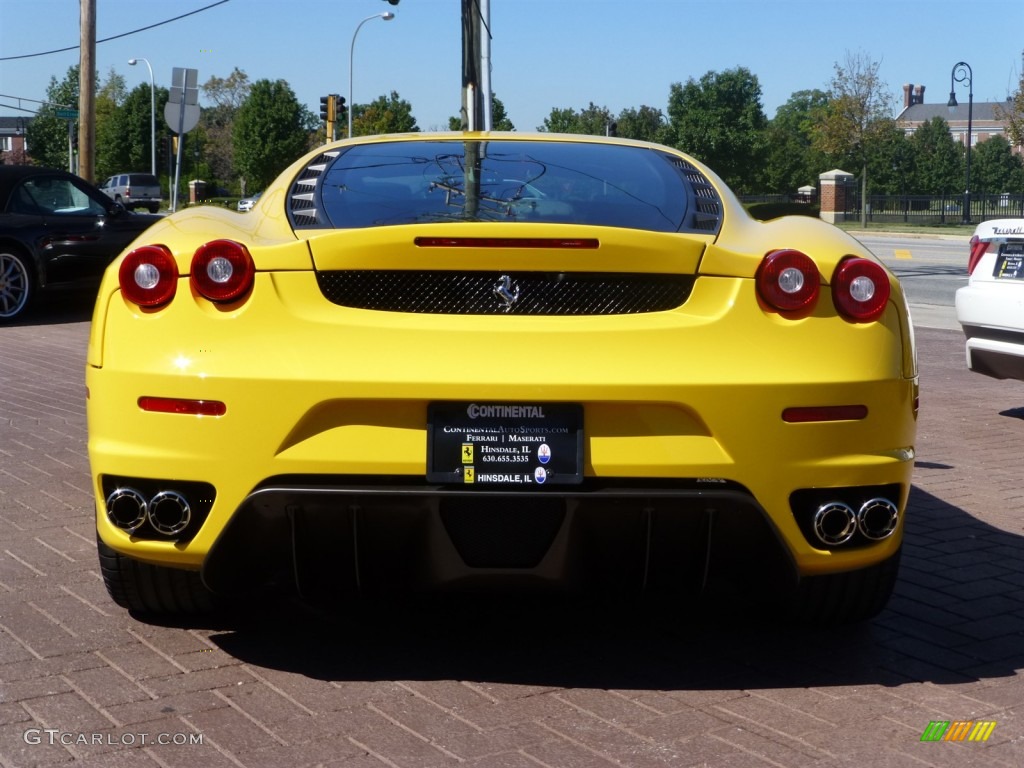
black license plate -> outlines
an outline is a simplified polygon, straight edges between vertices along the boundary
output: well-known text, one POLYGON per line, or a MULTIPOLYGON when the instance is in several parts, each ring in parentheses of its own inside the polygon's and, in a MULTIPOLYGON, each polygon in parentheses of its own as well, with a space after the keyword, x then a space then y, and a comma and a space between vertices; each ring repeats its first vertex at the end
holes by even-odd
POLYGON ((1024 279, 1024 243, 1008 243, 1001 246, 994 270, 994 277, 1005 279, 1024 279))
POLYGON ((533 490, 552 485, 581 484, 583 477, 583 410, 580 404, 501 402, 471 403, 437 402, 428 405, 427 482, 515 490, 533 490))

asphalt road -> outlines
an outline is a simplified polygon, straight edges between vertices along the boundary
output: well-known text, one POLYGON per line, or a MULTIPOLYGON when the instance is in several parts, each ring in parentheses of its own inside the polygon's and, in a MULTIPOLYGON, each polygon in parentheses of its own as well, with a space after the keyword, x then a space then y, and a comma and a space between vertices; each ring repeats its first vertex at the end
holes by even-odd
POLYGON ((807 631, 741 611, 739 602, 707 606, 551 605, 491 600, 346 607, 329 616, 286 605, 256 606, 250 619, 160 623, 133 618, 108 600, 98 573, 86 449, 83 371, 91 299, 88 295, 59 295, 21 324, 0 329, 0 767, 39 766, 266 768, 324 765, 339 768, 647 768, 716 766, 795 768, 1018 766, 1024 764, 1024 535, 1020 448, 1024 438, 1024 383, 994 381, 965 371, 960 333, 918 325, 922 393, 916 464, 899 585, 889 607, 876 620, 855 628, 807 631), (956 721, 988 735, 984 741, 922 740, 956 721))

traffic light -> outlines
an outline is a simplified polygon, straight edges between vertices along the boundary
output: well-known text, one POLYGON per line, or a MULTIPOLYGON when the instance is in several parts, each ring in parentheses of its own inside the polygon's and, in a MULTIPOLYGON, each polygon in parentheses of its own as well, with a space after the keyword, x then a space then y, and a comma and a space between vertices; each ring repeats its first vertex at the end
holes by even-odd
POLYGON ((320 119, 325 122, 326 122, 332 119, 330 115, 332 103, 332 96, 324 96, 320 98, 320 119))
POLYGON ((346 120, 347 110, 346 100, 344 96, 334 94, 335 104, 336 119, 340 122, 344 122, 346 120))

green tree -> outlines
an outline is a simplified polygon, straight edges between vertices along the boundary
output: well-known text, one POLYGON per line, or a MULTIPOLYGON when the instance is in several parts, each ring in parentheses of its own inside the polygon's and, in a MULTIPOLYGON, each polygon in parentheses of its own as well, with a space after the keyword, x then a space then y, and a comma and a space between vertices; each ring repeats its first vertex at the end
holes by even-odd
MULTIPOLYGON (((125 95, 117 109, 101 121, 97 117, 97 147, 96 174, 98 179, 120 172, 149 170, 151 165, 151 123, 152 105, 150 84, 144 83, 137 86, 125 95)), ((163 109, 168 97, 167 88, 157 87, 154 92, 155 100, 157 156, 161 154, 162 144, 171 133, 163 118, 163 109)), ((167 164, 158 162, 157 174, 167 173, 167 164)), ((101 111, 97 98, 97 115, 101 111)))
POLYGON ((544 118, 542 126, 539 126, 537 130, 542 132, 563 133, 583 133, 577 129, 578 121, 578 116, 575 110, 571 108, 552 108, 548 117, 544 118))
POLYGON ((591 102, 588 107, 578 112, 573 109, 553 109, 539 130, 543 132, 581 134, 590 135, 606 135, 615 119, 607 107, 600 107, 591 102))
POLYGON ((670 126, 667 136, 671 144, 705 162, 738 192, 756 191, 757 179, 765 153, 765 133, 767 122, 761 103, 761 89, 757 77, 743 66, 722 72, 707 72, 698 82, 691 78, 686 84, 677 83, 671 84, 668 107, 670 126))
POLYGON ((1024 190, 1024 165, 1019 155, 1014 155, 1009 141, 1003 136, 997 135, 980 142, 972 149, 971 188, 972 193, 995 195, 1007 192, 1018 193, 1024 190))
POLYGON ((95 174, 99 180, 115 172, 107 169, 116 163, 105 162, 109 151, 118 138, 115 124, 127 94, 124 76, 117 74, 112 67, 107 78, 99 87, 95 100, 96 132, 95 130, 96 152, 95 174))
POLYGON ((253 84, 247 98, 238 109, 233 128, 234 163, 237 171, 243 178, 248 190, 262 189, 309 147, 309 139, 304 120, 304 110, 289 85, 283 80, 259 80, 253 84))
POLYGON ((1007 133, 1011 145, 1019 149, 1024 147, 1024 74, 1022 74, 1016 93, 1003 105, 996 105, 993 110, 995 117, 1007 126, 1007 133))
POLYGON ((235 186, 235 177, 233 124, 239 110, 249 96, 252 86, 246 73, 236 66, 226 78, 211 76, 201 87, 204 97, 211 105, 202 109, 199 128, 204 133, 204 157, 213 178, 235 186))
MULTIPOLYGON (((496 131, 515 131, 515 128, 508 116, 504 105, 492 91, 492 110, 491 119, 492 129, 496 131)), ((448 121, 448 129, 452 131, 463 131, 462 120, 460 116, 451 116, 448 121)))
POLYGON ((643 105, 638 108, 626 108, 621 111, 615 121, 616 125, 616 135, 625 138, 652 142, 663 143, 667 132, 667 122, 662 110, 643 105))
POLYGON ((68 168, 68 121, 55 116, 58 108, 66 108, 77 109, 79 102, 79 67, 76 65, 69 68, 63 80, 59 81, 52 75, 46 93, 46 105, 42 106, 26 130, 26 136, 32 157, 35 164, 49 167, 68 168))
MULTIPOLYGON (((869 162, 887 140, 894 122, 891 116, 892 96, 879 76, 880 62, 871 61, 866 55, 847 52, 844 64, 836 63, 827 105, 815 127, 814 136, 814 148, 842 162, 846 160, 854 163, 861 173, 861 195, 863 200, 867 200, 869 162)), ((862 206, 861 224, 867 226, 867 206, 862 206)))
POLYGON ((962 148, 954 141, 947 122, 943 118, 936 116, 918 127, 910 139, 912 150, 908 185, 913 194, 934 195, 947 195, 962 187, 964 176, 962 148))
POLYGON ((827 105, 828 97, 825 92, 816 89, 794 92, 784 105, 780 106, 774 118, 769 122, 766 134, 767 144, 761 187, 764 192, 781 194, 792 193, 803 186, 816 184, 820 174, 829 170, 827 157, 813 148, 813 128, 818 115, 827 105))
POLYGON ((496 95, 492 93, 492 117, 491 122, 493 130, 510 132, 516 130, 514 125, 508 116, 504 105, 497 97, 496 95))
POLYGON ((876 139, 876 147, 868 161, 868 174, 872 181, 872 189, 874 194, 900 195, 906 192, 907 173, 910 169, 910 159, 913 152, 913 148, 903 130, 892 121, 887 127, 880 131, 876 139))
POLYGON ((350 105, 350 109, 355 108, 352 114, 353 130, 354 136, 394 133, 416 132, 420 130, 416 124, 409 102, 401 99, 396 91, 392 91, 389 97, 381 96, 371 103, 366 105, 350 105))

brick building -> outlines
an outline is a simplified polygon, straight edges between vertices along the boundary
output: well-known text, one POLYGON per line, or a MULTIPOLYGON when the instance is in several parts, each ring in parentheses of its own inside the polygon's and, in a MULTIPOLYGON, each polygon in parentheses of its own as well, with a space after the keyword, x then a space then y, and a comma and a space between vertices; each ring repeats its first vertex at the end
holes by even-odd
MULTIPOLYGON (((954 140, 964 145, 966 139, 969 107, 967 95, 957 93, 958 106, 952 108, 947 106, 947 102, 928 104, 924 103, 925 85, 904 84, 903 89, 903 109, 895 119, 908 136, 924 123, 936 117, 940 117, 947 122, 954 140)), ((974 100, 971 118, 971 147, 989 138, 999 135, 1009 140, 1004 123, 996 116, 995 107, 999 105, 1007 109, 1010 105, 997 102, 981 102, 974 100)), ((1015 147, 1014 152, 1021 152, 1021 147, 1015 147)))
POLYGON ((32 118, 18 117, 8 117, 0 116, 0 164, 25 164, 28 160, 28 150, 25 131, 32 118))

